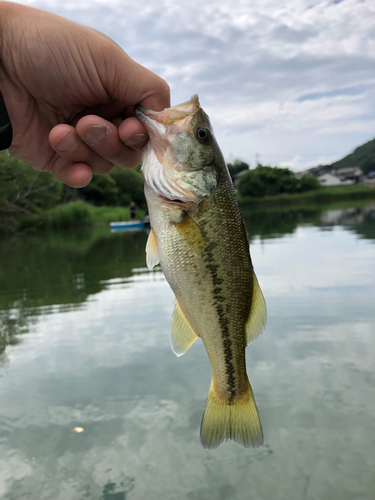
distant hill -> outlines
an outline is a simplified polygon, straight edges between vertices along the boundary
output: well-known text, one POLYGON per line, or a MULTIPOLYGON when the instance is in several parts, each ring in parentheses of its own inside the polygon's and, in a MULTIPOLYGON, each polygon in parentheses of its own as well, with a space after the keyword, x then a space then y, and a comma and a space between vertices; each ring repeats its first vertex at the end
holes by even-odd
POLYGON ((349 167, 358 167, 366 174, 371 171, 375 171, 375 138, 358 147, 351 153, 345 157, 329 165, 322 165, 309 169, 309 172, 315 175, 320 175, 325 172, 332 170, 336 170, 349 167))

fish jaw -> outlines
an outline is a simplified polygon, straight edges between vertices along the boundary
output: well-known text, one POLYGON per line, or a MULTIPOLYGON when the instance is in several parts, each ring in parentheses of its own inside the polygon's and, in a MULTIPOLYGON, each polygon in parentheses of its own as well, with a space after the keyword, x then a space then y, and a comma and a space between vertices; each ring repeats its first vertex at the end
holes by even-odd
POLYGON ((215 165, 215 157, 212 148, 204 148, 197 140, 195 136, 195 127, 200 123, 207 128, 208 134, 212 135, 211 127, 207 116, 200 107, 197 94, 191 100, 176 106, 158 112, 140 107, 135 107, 135 114, 148 131, 150 139, 142 151, 142 169, 146 183, 160 196, 172 201, 191 202, 199 203, 211 197, 217 185, 217 173, 215 165))
POLYGON ((146 146, 146 150, 149 155, 151 148, 155 151, 155 154, 159 162, 162 163, 166 151, 168 146, 166 134, 166 127, 159 117, 162 112, 156 112, 142 108, 136 108, 135 112, 136 116, 141 122, 145 127, 149 135, 150 139, 146 146))
POLYGON ((147 117, 156 122, 169 126, 177 123, 192 115, 200 109, 200 105, 198 95, 196 94, 191 97, 190 100, 178 105, 169 108, 165 108, 164 110, 159 112, 145 108, 141 106, 137 106, 135 109, 135 113, 137 117, 143 124, 143 116, 147 117))
POLYGON ((179 105, 168 108, 158 112, 139 106, 135 107, 135 115, 145 127, 149 134, 151 143, 154 149, 159 162, 162 163, 163 157, 167 150, 169 142, 172 136, 182 132, 187 134, 191 132, 192 120, 194 115, 200 108, 199 102, 197 93, 190 100, 179 105))

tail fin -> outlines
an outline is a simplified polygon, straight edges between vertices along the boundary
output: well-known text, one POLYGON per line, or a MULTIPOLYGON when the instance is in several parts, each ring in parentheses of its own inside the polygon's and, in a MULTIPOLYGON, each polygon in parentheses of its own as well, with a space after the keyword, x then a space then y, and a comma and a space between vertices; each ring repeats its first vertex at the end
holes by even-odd
POLYGON ((250 383, 247 393, 240 399, 233 401, 221 398, 217 395, 211 383, 202 419, 200 437, 202 446, 207 449, 217 448, 224 440, 232 440, 246 447, 251 447, 255 448, 263 445, 263 434, 260 420, 250 383))

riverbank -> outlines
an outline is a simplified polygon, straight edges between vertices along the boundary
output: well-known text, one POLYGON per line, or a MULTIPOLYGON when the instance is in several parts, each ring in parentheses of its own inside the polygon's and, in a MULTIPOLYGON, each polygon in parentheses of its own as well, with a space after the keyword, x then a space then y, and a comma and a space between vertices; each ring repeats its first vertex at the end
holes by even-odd
MULTIPOLYGON (((24 230, 37 228, 46 229, 54 229, 84 226, 90 226, 108 224, 114 221, 130 221, 130 212, 129 207, 119 207, 95 206, 81 200, 59 205, 42 213, 35 215, 26 215, 21 219, 19 229, 24 230)), ((137 219, 142 220, 145 216, 145 210, 137 209, 137 219)))
MULTIPOLYGON (((372 199, 375 201, 375 190, 362 185, 352 185, 350 186, 326 187, 300 194, 284 194, 270 197, 258 198, 239 198, 239 204, 243 212, 286 210, 300 209, 313 210, 317 208, 337 208, 341 205, 354 204, 365 204, 372 199)), ((16 232, 37 229, 54 229, 76 227, 86 227, 109 224, 114 221, 130 221, 130 212, 128 207, 95 206, 80 200, 56 206, 48 210, 34 214, 25 214, 21 216, 16 232)), ((137 209, 137 219, 142 220, 146 214, 145 210, 137 209)))
POLYGON ((297 194, 283 194, 261 198, 249 197, 238 197, 239 205, 243 208, 257 208, 278 207, 296 205, 327 204, 344 201, 367 200, 375 199, 375 189, 359 184, 354 185, 323 187, 319 189, 297 194))

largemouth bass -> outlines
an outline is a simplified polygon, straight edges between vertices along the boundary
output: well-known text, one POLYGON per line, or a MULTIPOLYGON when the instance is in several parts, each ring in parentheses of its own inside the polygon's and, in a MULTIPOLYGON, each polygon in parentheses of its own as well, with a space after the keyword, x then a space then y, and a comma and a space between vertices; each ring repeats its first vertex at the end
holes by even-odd
POLYGON ((145 181, 145 192, 150 218, 151 230, 146 248, 147 264, 150 269, 160 262, 164 274, 176 297, 169 340, 173 351, 178 357, 184 354, 199 336, 202 340, 208 353, 212 371, 212 379, 201 424, 201 442, 204 448, 216 448, 225 440, 233 440, 247 447, 257 447, 263 444, 262 428, 251 386, 246 373, 245 347, 262 333, 266 320, 266 308, 264 299, 253 270, 246 228, 237 202, 234 189, 223 156, 217 143, 208 117, 199 104, 198 96, 194 95, 189 102, 157 112, 138 107, 135 114, 148 131, 150 138, 142 153, 142 169, 145 181))

